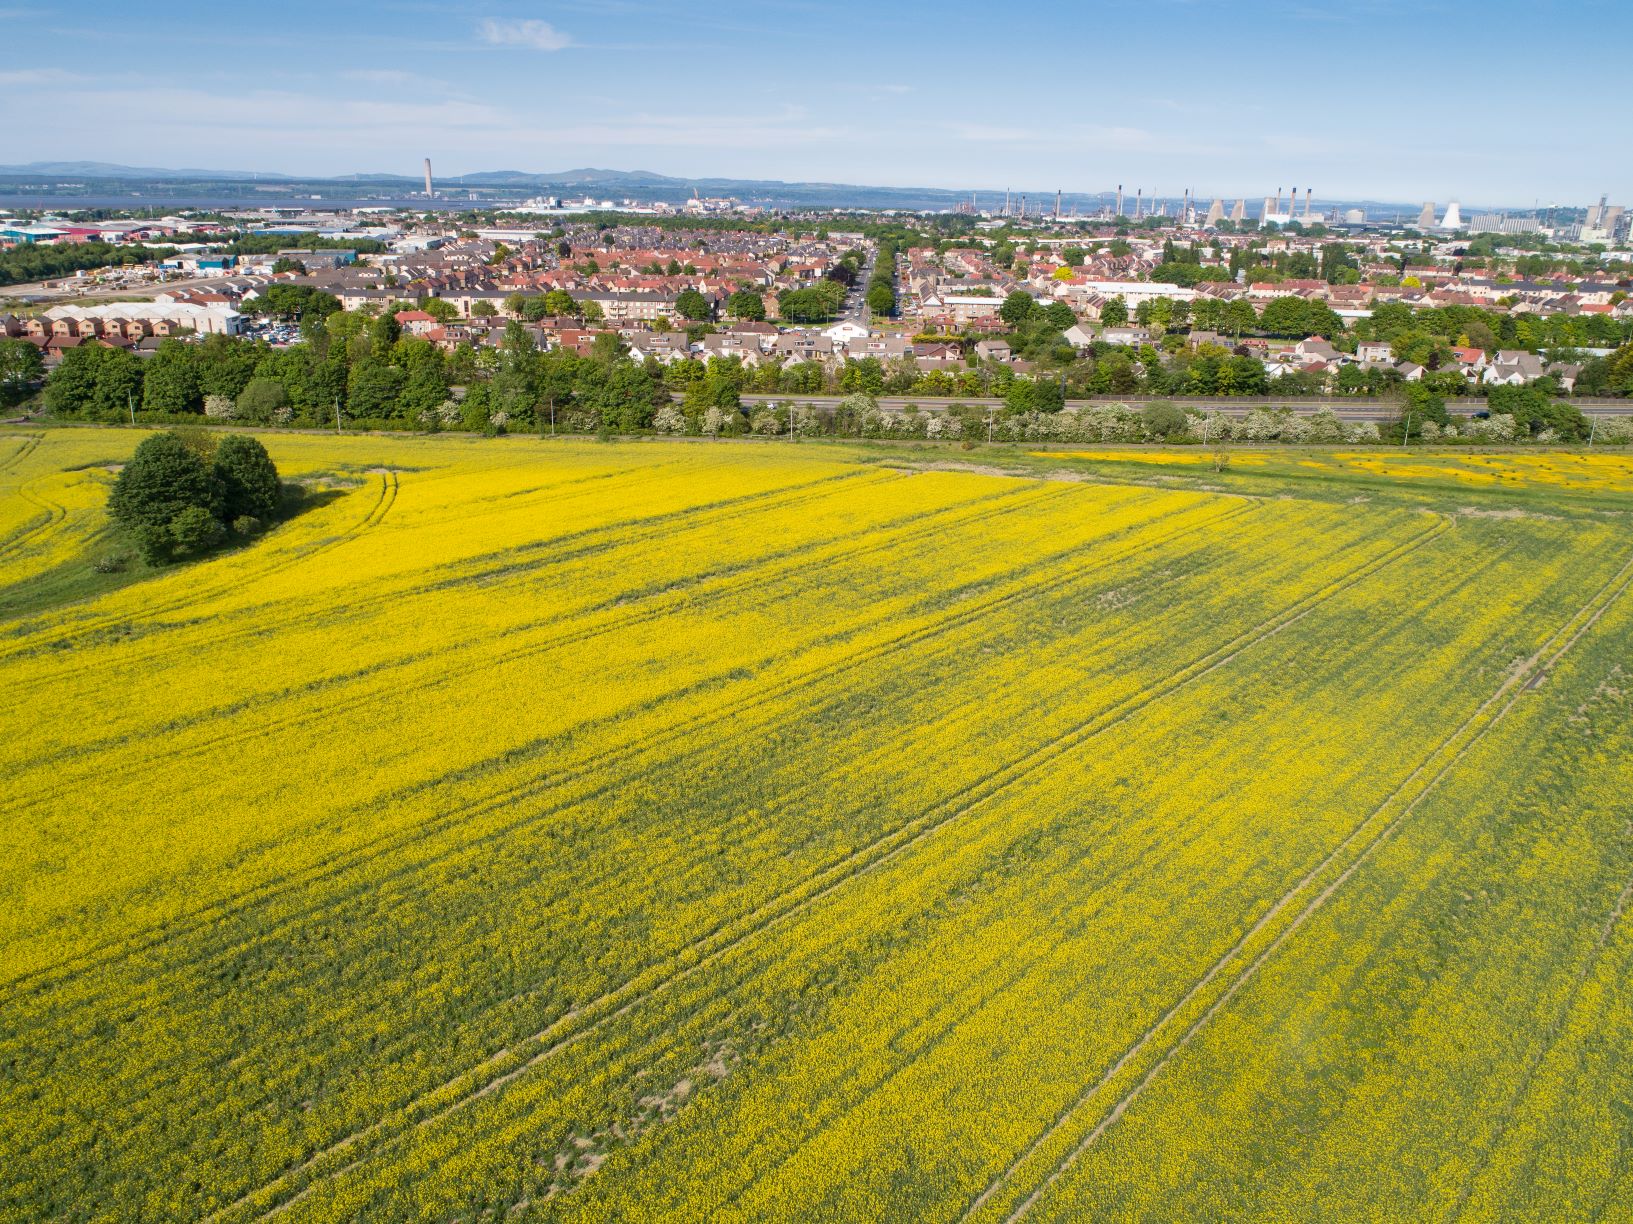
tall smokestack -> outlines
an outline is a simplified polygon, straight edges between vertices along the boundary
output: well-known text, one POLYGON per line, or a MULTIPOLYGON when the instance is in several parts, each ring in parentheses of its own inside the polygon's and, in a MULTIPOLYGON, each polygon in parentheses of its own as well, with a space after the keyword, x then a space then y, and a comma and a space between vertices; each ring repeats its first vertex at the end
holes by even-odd
POLYGON ((1279 216, 1282 212, 1282 189, 1278 186, 1275 198, 1275 213, 1279 216))
POLYGON ((1055 218, 1058 219, 1061 217, 1061 204, 1062 194, 1061 189, 1057 189, 1054 213, 1055 218))
POLYGON ((1011 202, 1010 189, 1006 188, 1003 216, 1010 216, 1011 206, 1011 202))
POLYGON ((1310 216, 1312 203, 1312 193, 1313 189, 1306 187, 1306 193, 1304 214, 1307 219, 1310 216))
POLYGON ((1136 220, 1140 219, 1142 210, 1143 198, 1143 187, 1137 189, 1136 210, 1134 216, 1136 220))
POLYGON ((1123 214, 1123 185, 1119 184, 1117 188, 1116 199, 1116 216, 1120 218, 1123 214))
POLYGON ((424 158, 424 179, 425 195, 429 199, 434 197, 433 188, 432 166, 430 158, 424 158))

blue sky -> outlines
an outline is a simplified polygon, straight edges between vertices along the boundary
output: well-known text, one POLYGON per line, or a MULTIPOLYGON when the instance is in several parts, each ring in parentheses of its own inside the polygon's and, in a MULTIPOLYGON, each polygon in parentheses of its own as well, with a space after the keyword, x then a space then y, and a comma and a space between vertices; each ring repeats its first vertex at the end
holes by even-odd
POLYGON ((7 115, 0 162, 77 159, 318 174, 389 170, 413 175, 430 155, 439 175, 486 169, 557 170, 586 165, 687 175, 1043 191, 1145 187, 1148 193, 1263 197, 1281 186, 1314 186, 1316 197, 1514 204, 1586 202, 1604 192, 1633 205, 1628 129, 1633 89, 1624 54, 1633 43, 1633 5, 1624 0, 1414 0, 1152 0, 1021 5, 778 0, 665 3, 654 0, 483 0, 468 4, 283 1, 275 6, 172 0, 163 5, 0 3, 0 113, 7 115))

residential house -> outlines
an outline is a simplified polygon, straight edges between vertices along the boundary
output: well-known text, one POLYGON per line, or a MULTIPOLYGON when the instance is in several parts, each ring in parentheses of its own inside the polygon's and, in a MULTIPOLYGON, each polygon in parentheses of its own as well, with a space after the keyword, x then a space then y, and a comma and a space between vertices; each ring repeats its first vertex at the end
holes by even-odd
POLYGON ((440 326, 440 321, 434 316, 422 310, 398 311, 395 318, 402 330, 415 337, 424 337, 440 326))
POLYGON ((1104 329, 1099 338, 1107 343, 1127 347, 1136 347, 1150 343, 1151 336, 1147 328, 1124 326, 1104 329))
POLYGON ((820 334, 838 345, 848 345, 857 340, 869 337, 872 333, 868 328, 851 320, 843 320, 822 330, 820 334))
POLYGON ((1485 352, 1479 348, 1469 347, 1454 347, 1452 351, 1458 362, 1460 368, 1465 375, 1472 378, 1479 377, 1486 369, 1489 364, 1485 352))
POLYGON ((1316 336, 1299 341, 1292 349, 1293 354, 1302 362, 1336 363, 1342 360, 1342 356, 1324 337, 1316 336))
POLYGON ((1496 360, 1488 367, 1483 368, 1482 381, 1489 385, 1523 386, 1527 383, 1543 377, 1546 372, 1541 358, 1535 354, 1521 350, 1500 350, 1496 360))
POLYGON ((665 365, 691 357, 689 338, 684 332, 651 332, 634 336, 629 340, 631 357, 640 362, 650 358, 665 365))
POLYGON ((957 345, 933 343, 914 345, 913 359, 915 366, 921 371, 961 369, 966 365, 961 350, 957 345))

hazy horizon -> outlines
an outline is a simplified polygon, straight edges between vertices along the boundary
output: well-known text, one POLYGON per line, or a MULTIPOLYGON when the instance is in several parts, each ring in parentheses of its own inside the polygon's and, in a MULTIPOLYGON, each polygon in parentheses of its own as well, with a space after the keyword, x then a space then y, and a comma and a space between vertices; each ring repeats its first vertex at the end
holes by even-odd
POLYGON ((0 32, 14 49, 0 75, 0 102, 31 115, 8 139, 7 162, 91 160, 146 166, 227 168, 315 177, 368 173, 415 175, 427 155, 442 176, 537 166, 637 168, 674 177, 778 180, 986 192, 1044 184, 1080 194, 1144 186, 1147 197, 1261 198, 1296 182, 1326 200, 1474 202, 1514 209, 1633 197, 1618 121, 1633 93, 1617 60, 1633 29, 1633 15, 1605 0, 1535 4, 1491 0, 1475 25, 1453 6, 1365 0, 1331 12, 1297 0, 1274 0, 1249 17, 1217 0, 1158 0, 1138 10, 1004 11, 910 2, 884 12, 846 0, 830 5, 726 1, 704 16, 645 1, 475 4, 454 12, 420 3, 325 6, 293 0, 274 28, 252 13, 183 0, 161 12, 84 14, 0 7, 0 32), (1564 116, 1509 85, 1530 28, 1569 39, 1572 73, 1597 88, 1564 116))

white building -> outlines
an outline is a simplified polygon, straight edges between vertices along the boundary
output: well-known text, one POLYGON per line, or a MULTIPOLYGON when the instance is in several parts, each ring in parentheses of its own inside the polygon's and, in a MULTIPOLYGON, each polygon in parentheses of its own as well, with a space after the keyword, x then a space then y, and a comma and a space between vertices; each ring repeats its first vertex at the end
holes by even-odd
POLYGON ((1143 302, 1150 300, 1165 299, 1189 302, 1198 297, 1195 288, 1183 287, 1173 283, 1133 281, 1089 281, 1071 286, 1078 293, 1106 298, 1121 297, 1131 313, 1143 302))
POLYGON ((244 328, 245 316, 231 307, 214 305, 206 306, 182 303, 169 304, 154 302, 121 302, 87 306, 57 306, 45 312, 44 317, 52 320, 63 318, 75 320, 105 319, 135 320, 153 322, 163 320, 175 328, 189 329, 199 334, 240 334, 244 328))
POLYGON ((837 345, 848 345, 853 341, 871 336, 871 330, 851 320, 844 320, 822 330, 820 334, 832 341, 837 345))

